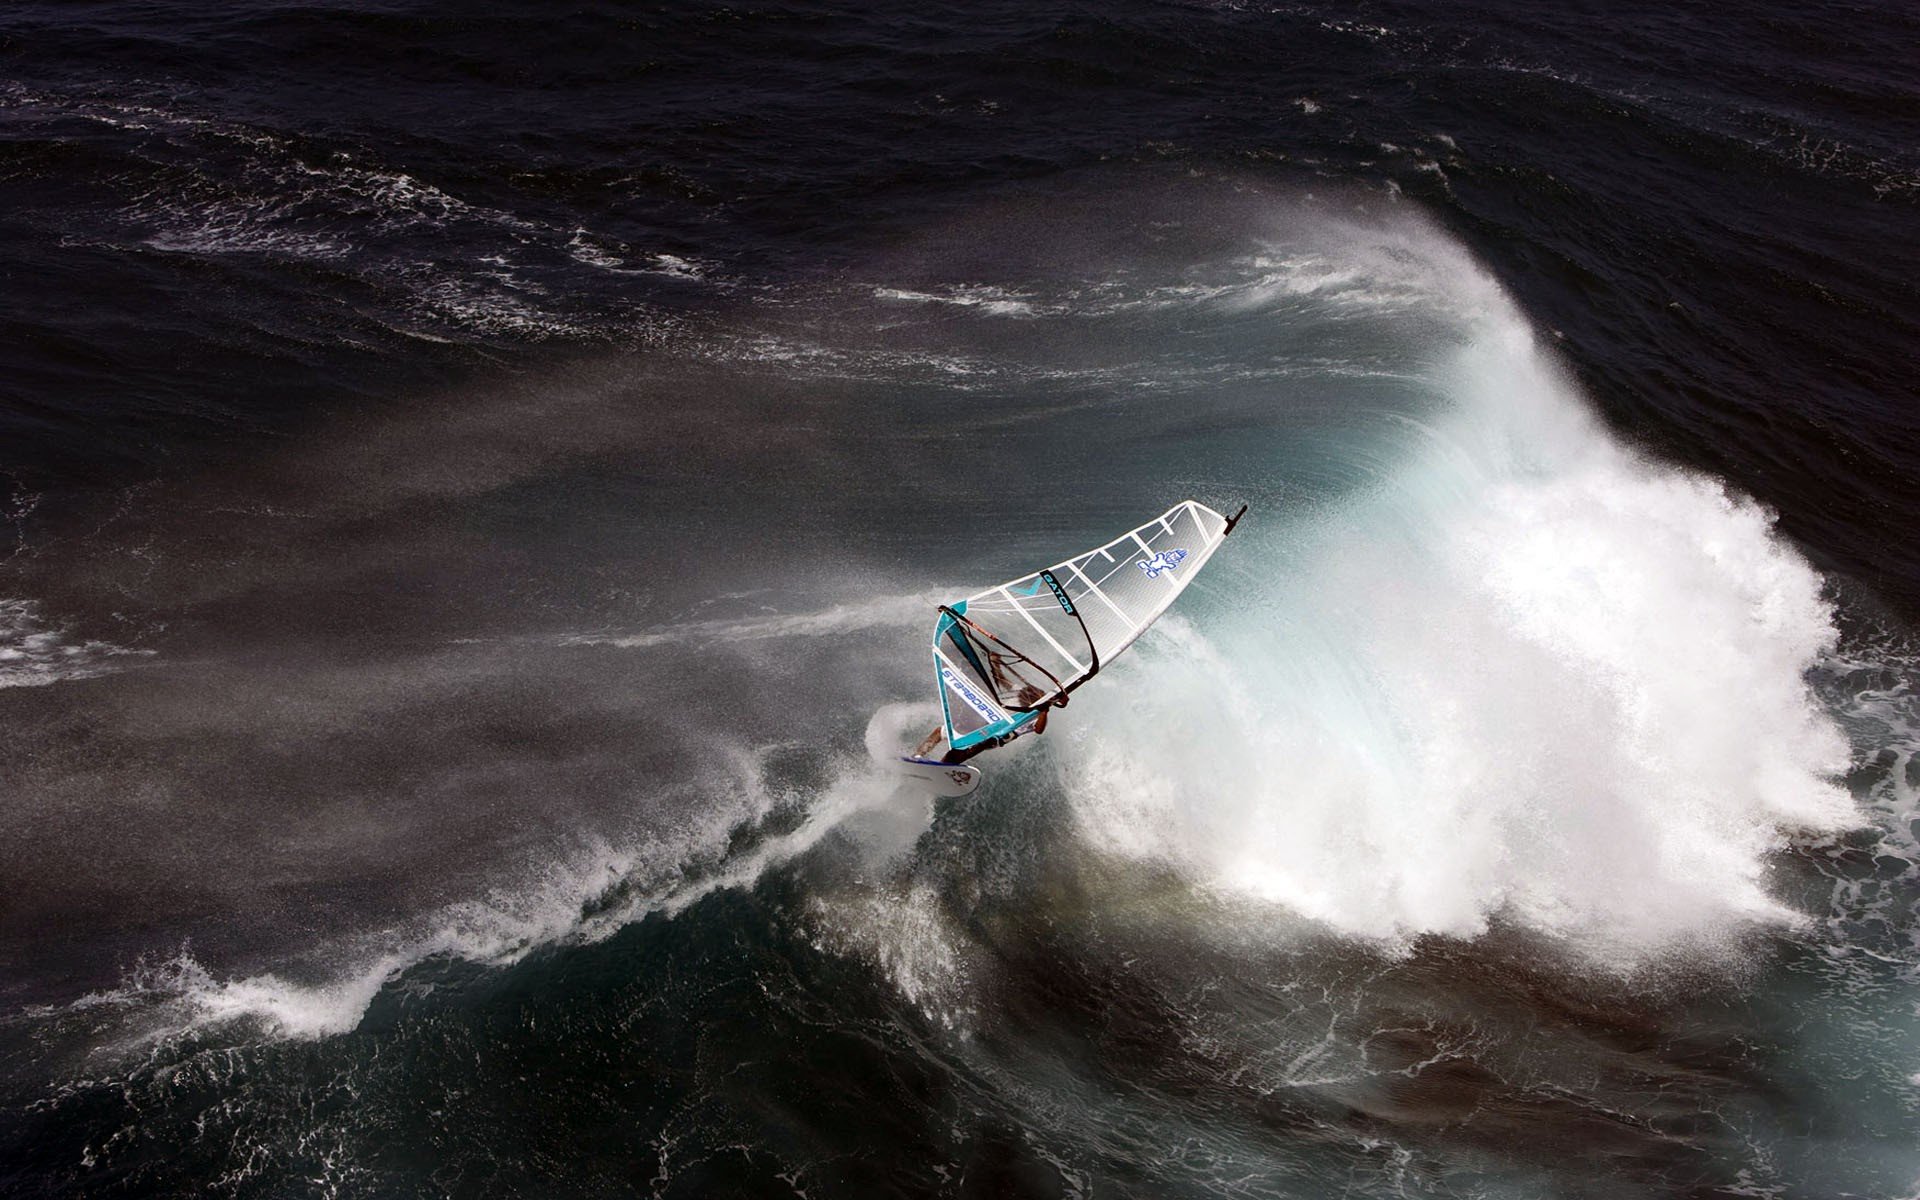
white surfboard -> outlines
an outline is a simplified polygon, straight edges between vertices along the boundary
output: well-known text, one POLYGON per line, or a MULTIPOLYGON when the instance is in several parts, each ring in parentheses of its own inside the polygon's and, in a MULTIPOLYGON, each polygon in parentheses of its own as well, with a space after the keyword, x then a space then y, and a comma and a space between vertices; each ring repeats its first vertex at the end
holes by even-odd
POLYGON ((981 783, 982 773, 979 768, 965 764, 947 764, 929 759, 903 757, 898 760, 896 768, 902 778, 938 797, 962 797, 972 794, 981 783))

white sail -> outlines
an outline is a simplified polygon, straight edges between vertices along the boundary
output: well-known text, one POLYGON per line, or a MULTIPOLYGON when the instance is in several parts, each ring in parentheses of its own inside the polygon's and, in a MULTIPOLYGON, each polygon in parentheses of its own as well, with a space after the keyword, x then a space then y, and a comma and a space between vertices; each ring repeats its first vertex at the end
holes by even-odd
POLYGON ((1016 735, 1046 706, 1057 701, 1128 647, 1185 589, 1231 531, 1234 521, 1200 503, 1187 499, 1155 519, 1099 547, 943 607, 934 635, 933 654, 949 746, 955 750, 1016 735))

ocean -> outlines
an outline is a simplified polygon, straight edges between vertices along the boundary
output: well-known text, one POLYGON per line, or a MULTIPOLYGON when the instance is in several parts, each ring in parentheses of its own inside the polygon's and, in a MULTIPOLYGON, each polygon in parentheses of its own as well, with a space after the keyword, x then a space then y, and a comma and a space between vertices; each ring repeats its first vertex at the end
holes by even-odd
POLYGON ((0 14, 0 1192, 10 1196, 1912 1197, 1920 1187, 1920 755, 1920 10, 1901 4, 1143 3, 958 5, 20 1, 0 14), (1187 497, 1249 516, 1171 613, 1035 736, 985 756, 979 793, 939 803, 897 791, 868 751, 935 719, 926 647, 936 606, 1107 540, 1187 497))

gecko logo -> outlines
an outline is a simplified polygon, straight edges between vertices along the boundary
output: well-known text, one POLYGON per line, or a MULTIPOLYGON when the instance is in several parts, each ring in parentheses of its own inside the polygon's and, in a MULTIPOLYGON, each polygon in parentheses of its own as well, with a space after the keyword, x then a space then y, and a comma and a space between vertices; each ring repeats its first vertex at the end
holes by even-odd
POLYGON ((971 772, 963 770, 950 770, 948 774, 953 783, 957 785, 964 786, 971 780, 972 776, 971 772))
POLYGON ((1189 553, 1183 549, 1175 549, 1160 552, 1151 558, 1136 563, 1148 578, 1158 578, 1162 573, 1174 570, 1189 553))

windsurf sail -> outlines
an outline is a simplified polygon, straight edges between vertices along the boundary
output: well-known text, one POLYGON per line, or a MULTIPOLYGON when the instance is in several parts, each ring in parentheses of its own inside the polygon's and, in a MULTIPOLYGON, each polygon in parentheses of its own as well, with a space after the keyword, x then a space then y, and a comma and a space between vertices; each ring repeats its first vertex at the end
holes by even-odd
POLYGON ((950 752, 1009 740, 1032 726, 1046 707, 1064 704, 1068 695, 1134 642, 1192 581, 1245 512, 1244 506, 1232 519, 1189 499, 1155 519, 1095 549, 941 607, 933 635, 933 659, 950 752))

